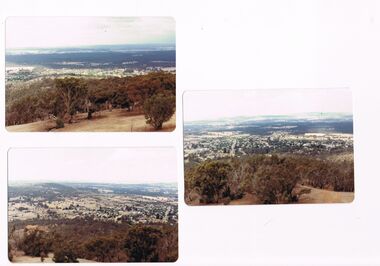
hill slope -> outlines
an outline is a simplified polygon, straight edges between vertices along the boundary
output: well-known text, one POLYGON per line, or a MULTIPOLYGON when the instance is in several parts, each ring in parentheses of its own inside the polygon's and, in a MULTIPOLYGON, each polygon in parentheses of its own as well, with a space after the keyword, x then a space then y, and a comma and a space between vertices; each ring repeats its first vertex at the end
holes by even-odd
MULTIPOLYGON (((25 124, 5 127, 10 132, 44 132, 48 131, 67 132, 134 132, 155 131, 150 125, 146 124, 144 115, 132 113, 122 109, 115 109, 112 111, 101 111, 94 115, 93 119, 90 120, 86 119, 87 114, 80 114, 76 115, 74 124, 65 124, 65 127, 60 129, 54 129, 55 122, 51 120, 41 121, 25 124)), ((167 122, 163 124, 163 129, 159 131, 173 131, 175 128, 175 113, 172 118, 167 122)))
MULTIPOLYGON (((314 188, 307 186, 299 186, 295 188, 294 192, 297 193, 302 190, 306 191, 300 195, 298 201, 294 203, 300 204, 309 203, 349 203, 354 200, 354 192, 340 192, 332 191, 321 189, 314 188)), ((254 195, 247 193, 241 199, 233 200, 228 204, 232 205, 243 205, 260 204, 258 200, 254 195)))
POLYGON ((353 201, 354 199, 354 192, 338 192, 320 189, 310 187, 302 186, 300 187, 303 189, 310 189, 309 193, 302 194, 299 198, 298 203, 349 203, 353 201))
MULTIPOLYGON (((42 263, 40 262, 47 263, 54 263, 53 259, 54 255, 53 253, 49 253, 47 258, 44 258, 44 260, 42 262, 40 257, 36 257, 28 256, 24 255, 14 256, 12 262, 15 263, 42 263)), ((93 261, 85 259, 80 259, 79 257, 78 262, 81 263, 98 263, 95 261, 93 261)))

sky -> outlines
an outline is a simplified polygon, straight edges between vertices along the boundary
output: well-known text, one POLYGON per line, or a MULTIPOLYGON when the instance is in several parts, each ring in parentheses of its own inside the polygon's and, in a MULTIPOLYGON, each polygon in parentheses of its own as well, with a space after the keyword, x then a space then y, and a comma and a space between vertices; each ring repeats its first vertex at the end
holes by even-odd
POLYGON ((173 183, 177 182, 177 171, 176 154, 175 149, 169 148, 42 148, 18 149, 11 149, 8 154, 8 178, 10 183, 27 182, 33 183, 50 181, 55 182, 79 182, 140 184, 143 183, 173 183))
POLYGON ((96 45, 133 44, 175 44, 175 20, 169 17, 67 17, 9 17, 6 21, 6 49, 39 48, 68 47, 96 45))
POLYGON ((251 90, 195 91, 185 92, 183 99, 184 121, 215 120, 223 118, 231 118, 241 116, 276 115, 288 115, 315 112, 320 112, 327 113, 331 112, 344 113, 352 113, 352 97, 350 89, 340 88, 338 89, 271 89, 251 90))

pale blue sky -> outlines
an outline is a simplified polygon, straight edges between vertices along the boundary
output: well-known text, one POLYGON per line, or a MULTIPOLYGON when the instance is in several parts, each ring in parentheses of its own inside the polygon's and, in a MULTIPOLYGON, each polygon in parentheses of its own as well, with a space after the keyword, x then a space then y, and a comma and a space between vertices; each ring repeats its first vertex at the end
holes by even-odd
POLYGON ((6 21, 6 49, 35 48, 66 47, 96 45, 129 44, 162 44, 166 43, 175 44, 175 22, 173 18, 167 17, 9 17, 6 21))
POLYGON ((176 153, 173 148, 35 148, 27 149, 11 149, 8 154, 8 174, 9 182, 43 182, 47 181, 64 182, 82 182, 105 183, 172 183, 177 182, 177 172, 176 153))
POLYGON ((224 118, 229 118, 241 116, 246 116, 248 117, 262 115, 290 115, 315 112, 332 113, 352 113, 352 97, 351 90, 347 88, 324 88, 320 89, 270 89, 248 90, 226 90, 220 91, 216 90, 204 91, 189 91, 184 94, 184 121, 210 120, 224 118))

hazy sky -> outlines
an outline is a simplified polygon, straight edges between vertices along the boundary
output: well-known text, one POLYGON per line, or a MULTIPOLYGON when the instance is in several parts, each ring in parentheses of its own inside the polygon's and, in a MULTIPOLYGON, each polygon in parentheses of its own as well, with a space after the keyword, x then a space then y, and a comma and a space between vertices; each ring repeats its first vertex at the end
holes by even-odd
POLYGON ((38 48, 59 47, 116 44, 130 44, 175 43, 175 20, 169 17, 70 17, 11 17, 6 20, 6 45, 7 49, 23 48, 38 48))
POLYGON ((185 92, 184 97, 184 121, 208 120, 241 116, 270 115, 282 115, 313 112, 333 112, 352 113, 352 97, 350 89, 285 89, 265 90, 248 90, 244 91, 240 90, 220 91, 195 91, 185 92))
POLYGON ((89 182, 112 183, 152 183, 177 182, 177 174, 176 153, 174 149, 170 148, 55 148, 45 149, 10 149, 8 156, 8 175, 10 183, 23 181, 34 182, 54 181, 59 182, 89 182))

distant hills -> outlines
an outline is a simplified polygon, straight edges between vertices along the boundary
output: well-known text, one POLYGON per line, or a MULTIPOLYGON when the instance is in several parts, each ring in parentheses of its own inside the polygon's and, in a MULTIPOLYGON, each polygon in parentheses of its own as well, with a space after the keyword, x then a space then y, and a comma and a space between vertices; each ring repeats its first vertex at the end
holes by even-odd
POLYGON ((150 45, 105 45, 97 46, 75 47, 27 49, 6 50, 5 62, 7 66, 41 66, 53 69, 68 68, 75 69, 98 68, 104 69, 115 68, 138 69, 175 67, 176 57, 175 45, 155 44, 150 45))
POLYGON ((330 120, 334 119, 339 120, 352 120, 352 114, 350 113, 328 112, 329 113, 323 112, 311 112, 309 113, 301 113, 286 115, 263 115, 247 116, 225 117, 220 118, 216 119, 208 119, 189 121, 185 121, 185 124, 189 125, 196 124, 210 124, 214 123, 218 124, 236 122, 236 123, 243 122, 265 120, 285 120, 283 121, 292 120, 326 120, 326 119, 330 120))
POLYGON ((61 194, 61 196, 73 193, 89 193, 103 191, 107 191, 108 193, 119 194, 125 194, 145 196, 162 196, 177 197, 177 183, 163 183, 141 184, 121 184, 99 183, 76 183, 64 182, 60 183, 56 182, 31 183, 23 182, 18 182, 16 183, 10 183, 8 188, 9 196, 10 197, 25 195, 33 196, 44 195, 49 195, 53 193, 53 195, 61 194))
POLYGON ((267 115, 253 116, 249 117, 245 116, 229 118, 223 118, 210 120, 190 121, 184 123, 184 127, 185 133, 197 133, 205 130, 218 132, 225 131, 237 131, 245 133, 256 134, 260 135, 269 134, 275 131, 287 131, 294 134, 315 133, 342 133, 353 134, 353 119, 352 114, 346 113, 298 113, 300 114, 288 115, 267 115))
POLYGON ((77 53, 100 52, 125 52, 148 51, 166 51, 175 50, 176 48, 175 44, 122 44, 120 45, 95 45, 89 46, 69 47, 65 47, 43 48, 45 47, 37 48, 26 48, 10 49, 6 49, 6 55, 14 55, 37 54, 52 54, 77 53))

